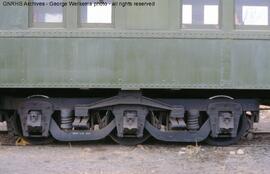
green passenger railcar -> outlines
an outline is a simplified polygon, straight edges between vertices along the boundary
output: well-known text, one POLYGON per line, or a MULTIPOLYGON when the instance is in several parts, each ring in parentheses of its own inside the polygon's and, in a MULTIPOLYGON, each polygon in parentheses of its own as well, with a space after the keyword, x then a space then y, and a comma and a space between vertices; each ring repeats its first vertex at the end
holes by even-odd
POLYGON ((102 139, 109 135, 118 143, 127 144, 143 143, 150 135, 162 141, 181 142, 199 142, 205 140, 209 143, 217 145, 227 145, 235 143, 252 128, 252 124, 259 121, 259 104, 267 102, 270 86, 269 70, 270 66, 270 27, 269 0, 128 0, 72 0, 23 0, 21 1, 1 1, 0 10, 0 84, 1 91, 0 121, 7 121, 10 131, 27 139, 41 141, 50 137, 62 141, 86 141, 102 139))

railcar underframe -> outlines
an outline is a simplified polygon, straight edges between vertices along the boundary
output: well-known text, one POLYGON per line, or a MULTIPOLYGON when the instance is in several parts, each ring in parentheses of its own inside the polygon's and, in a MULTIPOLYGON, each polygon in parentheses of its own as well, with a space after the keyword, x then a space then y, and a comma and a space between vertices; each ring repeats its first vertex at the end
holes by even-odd
POLYGON ((185 98, 151 98, 143 96, 142 91, 120 91, 117 95, 109 97, 99 98, 50 98, 46 96, 39 95, 31 96, 26 98, 12 97, 6 97, 1 99, 1 112, 0 121, 7 120, 9 131, 18 136, 22 136, 31 140, 37 139, 42 141, 52 137, 57 140, 70 142, 75 141, 90 141, 103 139, 108 136, 119 144, 132 145, 144 142, 151 136, 158 140, 170 142, 200 142, 204 141, 214 145, 228 145, 236 143, 243 136, 253 127, 253 123, 259 121, 259 104, 257 100, 253 99, 234 99, 227 96, 217 96, 207 99, 185 98))

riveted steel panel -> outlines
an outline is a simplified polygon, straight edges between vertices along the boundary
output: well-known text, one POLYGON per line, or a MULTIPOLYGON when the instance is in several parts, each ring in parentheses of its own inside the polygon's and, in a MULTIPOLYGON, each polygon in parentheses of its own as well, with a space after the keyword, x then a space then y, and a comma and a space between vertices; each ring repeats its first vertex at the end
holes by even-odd
POLYGON ((0 87, 71 87, 80 88, 84 87, 95 88, 183 88, 202 88, 251 89, 268 89, 270 85, 268 74, 270 62, 268 58, 270 42, 266 40, 235 40, 203 39, 180 39, 120 38, 7 38, 0 38, 0 87))
POLYGON ((77 8, 67 8, 65 13, 66 17, 62 28, 55 28, 48 26, 48 28, 29 28, 28 9, 24 7, 0 7, 0 87, 5 88, 11 87, 16 88, 24 87, 31 88, 117 88, 129 89, 154 88, 222 89, 270 89, 269 71, 270 61, 269 57, 270 37, 269 27, 263 27, 235 29, 233 12, 234 0, 220 0, 222 12, 220 18, 220 29, 192 29, 186 30, 181 28, 181 0, 153 0, 157 5, 153 8, 146 7, 138 8, 134 7, 120 8, 115 8, 115 18, 113 28, 80 28, 77 8))
POLYGON ((270 86, 269 69, 270 71, 270 41, 262 40, 254 40, 252 41, 248 40, 242 41, 244 40, 237 40, 230 42, 231 46, 231 66, 232 82, 233 82, 232 86, 244 86, 247 88, 266 88, 270 86))
POLYGON ((195 39, 191 40, 169 39, 137 39, 93 38, 89 39, 79 38, 78 39, 70 38, 63 39, 41 38, 32 39, 28 38, 12 39, 1 39, 0 40, 0 51, 2 52, 0 61, 2 66, 0 78, 2 86, 9 85, 30 86, 34 84, 39 85, 59 87, 67 85, 70 86, 78 87, 82 84, 86 86, 97 85, 108 87, 117 87, 121 88, 127 85, 134 85, 140 88, 146 86, 157 88, 161 88, 173 86, 177 87, 197 85, 206 87, 211 85, 216 86, 220 84, 220 59, 222 56, 222 42, 218 40, 205 40, 203 41, 195 39), (197 49, 191 52, 191 48, 197 49))

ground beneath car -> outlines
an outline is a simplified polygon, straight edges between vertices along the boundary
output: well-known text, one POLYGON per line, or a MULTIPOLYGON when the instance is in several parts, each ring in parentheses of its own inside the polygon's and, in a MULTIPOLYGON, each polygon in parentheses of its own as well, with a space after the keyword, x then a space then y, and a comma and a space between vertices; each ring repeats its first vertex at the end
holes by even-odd
POLYGON ((186 174, 190 173, 225 174, 231 173, 248 174, 268 174, 270 170, 270 137, 266 138, 257 137, 255 142, 249 143, 243 142, 236 146, 224 147, 213 147, 204 145, 196 146, 181 144, 166 145, 162 144, 139 145, 135 147, 127 147, 110 144, 77 144, 75 145, 65 144, 46 146, 36 146, 16 147, 0 146, 0 173, 7 174, 30 174, 28 173, 43 174, 61 173, 70 174, 123 174, 176 173, 186 174))

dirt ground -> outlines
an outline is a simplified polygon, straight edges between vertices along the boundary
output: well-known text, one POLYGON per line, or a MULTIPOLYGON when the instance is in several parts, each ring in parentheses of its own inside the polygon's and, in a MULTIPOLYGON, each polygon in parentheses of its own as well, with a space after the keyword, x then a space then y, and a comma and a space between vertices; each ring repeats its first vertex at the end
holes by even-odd
POLYGON ((134 147, 127 147, 110 144, 67 145, 39 146, 14 147, 0 146, 0 174, 28 174, 32 173, 39 174, 111 174, 149 174, 153 173, 157 174, 166 173, 175 174, 173 173, 190 174, 196 173, 205 174, 226 174, 230 173, 237 174, 268 174, 270 169, 270 137, 262 141, 258 139, 256 143, 225 147, 212 147, 204 145, 198 146, 185 145, 181 144, 165 145, 163 144, 141 145, 134 147))
MULTIPOLYGON (((139 145, 135 147, 127 147, 117 145, 107 140, 96 143, 78 143, 74 144, 62 143, 58 143, 47 146, 24 146, 24 147, 0 145, 0 174, 28 174, 32 173, 37 174, 126 174, 157 174, 161 173, 178 174, 192 174, 196 173, 203 174, 268 174, 270 170, 270 135, 257 135, 253 141, 242 140, 238 145, 227 147, 213 147, 202 144, 195 146, 195 144, 167 144, 155 141, 151 141, 143 145, 139 145)), ((269 112, 264 111, 261 117, 262 124, 256 125, 258 129, 270 129, 270 116, 269 112)))

